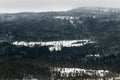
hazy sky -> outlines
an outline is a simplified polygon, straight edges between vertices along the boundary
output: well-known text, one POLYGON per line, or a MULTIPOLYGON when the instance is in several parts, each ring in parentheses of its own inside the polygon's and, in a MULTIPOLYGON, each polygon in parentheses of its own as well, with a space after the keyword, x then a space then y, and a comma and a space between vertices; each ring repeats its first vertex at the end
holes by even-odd
POLYGON ((57 11, 61 10, 60 11, 64 10, 68 10, 76 7, 82 7, 80 6, 85 7, 91 6, 89 7, 93 6, 102 7, 115 7, 120 8, 120 0, 0 0, 0 12, 20 12, 24 11, 29 12, 36 11, 40 12, 38 11, 42 12, 40 11, 57 11))

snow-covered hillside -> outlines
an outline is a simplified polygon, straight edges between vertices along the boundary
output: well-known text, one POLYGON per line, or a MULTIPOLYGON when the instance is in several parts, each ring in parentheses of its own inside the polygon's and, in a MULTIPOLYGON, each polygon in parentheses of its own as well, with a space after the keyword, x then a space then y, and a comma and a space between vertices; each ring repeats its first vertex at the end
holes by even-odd
POLYGON ((88 39, 84 39, 82 40, 70 40, 56 41, 42 42, 31 42, 19 41, 21 42, 17 41, 13 42, 13 45, 21 46, 25 46, 34 47, 35 45, 44 46, 48 46, 50 51, 61 51, 62 49, 62 47, 76 47, 83 46, 89 43, 93 43, 95 42, 88 39))

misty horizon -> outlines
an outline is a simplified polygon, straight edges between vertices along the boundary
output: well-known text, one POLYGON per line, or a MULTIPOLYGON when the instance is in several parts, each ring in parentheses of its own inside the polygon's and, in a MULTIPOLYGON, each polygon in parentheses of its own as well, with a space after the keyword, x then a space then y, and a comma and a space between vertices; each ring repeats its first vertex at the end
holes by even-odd
POLYGON ((7 10, 5 11, 0 11, 0 13, 22 13, 25 12, 25 13, 29 12, 27 13, 32 12, 36 13, 43 12, 56 12, 69 11, 73 9, 82 8, 101 8, 114 9, 120 9, 120 8, 111 7, 107 7, 95 6, 79 6, 81 7, 76 7, 68 9, 63 9, 65 10, 60 9, 56 9, 46 10, 15 10, 13 9, 12 11, 12 9, 8 11, 7 10))
POLYGON ((24 12, 41 12, 56 11, 67 11, 75 8, 82 7, 98 7, 113 8, 120 8, 120 4, 119 6, 120 0, 103 0, 105 1, 97 0, 69 0, 71 1, 65 0, 67 1, 61 0, 50 0, 52 1, 46 0, 33 0, 35 1, 29 0, 11 0, 13 1, 3 0, 5 1, 0 1, 0 13, 9 13, 24 12))

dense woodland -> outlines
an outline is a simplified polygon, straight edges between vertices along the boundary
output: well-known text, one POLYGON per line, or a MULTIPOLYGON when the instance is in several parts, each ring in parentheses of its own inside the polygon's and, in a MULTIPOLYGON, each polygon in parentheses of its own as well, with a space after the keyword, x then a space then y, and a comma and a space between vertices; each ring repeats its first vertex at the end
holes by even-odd
MULTIPOLYGON (((77 10, 78 11, 82 11, 80 13, 74 11, 76 11, 76 10, 69 11, 67 12, 59 12, 33 13, 26 13, 8 14, 0 14, 0 38, 1 40, 14 41, 40 41, 59 40, 78 39, 85 38, 89 38, 99 40, 107 40, 112 37, 112 38, 116 37, 117 39, 119 36, 118 34, 120 30, 119 24, 120 26, 120 13, 119 9, 118 12, 105 12, 107 13, 102 12, 100 13, 98 8, 98 11, 88 12, 83 11, 80 9, 81 10, 77 10), (53 17, 60 16, 79 17, 76 19, 72 19, 72 20, 74 24, 72 24, 70 23, 70 19, 57 19, 53 17)), ((88 11, 87 9, 86 11, 88 11)))
POLYGON ((115 54, 104 55, 106 54, 104 53, 108 51, 107 48, 102 49, 102 47, 97 47, 95 46, 99 44, 92 44, 94 45, 89 44, 82 47, 64 48, 62 49, 64 50, 55 52, 57 51, 50 52, 47 46, 42 47, 40 46, 31 47, 19 46, 15 46, 11 44, 6 42, 2 42, 1 44, 0 42, 0 78, 21 78, 21 79, 25 76, 31 75, 35 75, 33 76, 39 78, 46 76, 48 76, 43 79, 50 78, 51 73, 50 72, 50 67, 72 67, 90 69, 98 69, 109 70, 114 73, 120 73, 120 68, 119 70, 120 64, 119 59, 120 61, 120 55, 119 53, 115 55, 115 54), (96 53, 100 53, 100 57, 94 57, 96 56, 90 57, 86 57, 86 55, 93 54, 98 54, 96 53), (25 74, 27 75, 24 75, 25 74))
POLYGON ((15 78, 21 78, 21 79, 27 75, 31 74, 37 77, 41 75, 43 79, 40 80, 42 80, 50 77, 49 67, 74 67, 92 69, 106 69, 116 73, 120 73, 120 20, 120 10, 118 9, 110 9, 109 12, 103 12, 99 10, 101 8, 98 8, 98 10, 91 11, 93 10, 87 10, 83 8, 77 8, 79 9, 74 9, 70 11, 64 12, 56 12, 34 13, 27 13, 5 14, 0 14, 0 78, 10 78, 8 79, 15 78), (18 46, 12 45, 12 42, 17 41, 45 41, 66 40, 72 40, 74 39, 90 39, 95 41, 95 43, 79 47, 64 48, 60 51, 56 51, 50 52, 47 46, 42 47, 38 45, 32 47, 18 46), (77 19, 72 19, 73 23, 73 25, 70 21, 70 19, 59 19, 53 18, 56 16, 68 16, 77 17, 77 19), (91 55, 98 54, 101 56, 99 57, 85 57, 88 55, 91 55), (118 12, 113 12, 111 11, 115 10, 118 12), (47 75, 48 77, 45 76, 47 75))

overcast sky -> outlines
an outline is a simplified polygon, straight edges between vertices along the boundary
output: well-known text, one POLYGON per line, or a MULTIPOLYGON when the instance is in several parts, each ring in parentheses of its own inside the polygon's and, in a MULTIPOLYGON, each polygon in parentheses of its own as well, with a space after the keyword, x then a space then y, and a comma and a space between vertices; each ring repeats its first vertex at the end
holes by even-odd
POLYGON ((38 11, 36 12, 47 11, 63 11, 78 7, 91 7, 95 6, 100 7, 115 7, 120 8, 120 0, 0 0, 0 12, 23 12, 23 11, 27 12, 38 11))

